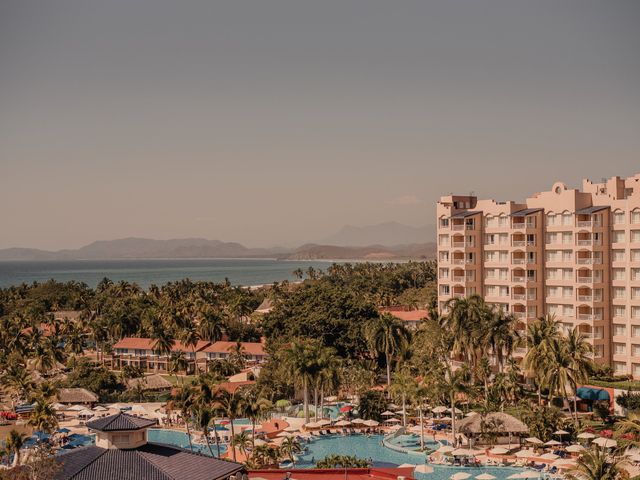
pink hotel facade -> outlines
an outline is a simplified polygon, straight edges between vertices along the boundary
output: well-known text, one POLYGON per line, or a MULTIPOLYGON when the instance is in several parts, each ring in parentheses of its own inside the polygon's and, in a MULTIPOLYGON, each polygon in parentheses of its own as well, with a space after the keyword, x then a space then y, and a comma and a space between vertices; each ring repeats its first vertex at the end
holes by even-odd
MULTIPOLYGON (((612 366, 616 374, 630 374, 640 379, 640 174, 625 179, 614 177, 602 183, 583 180, 582 190, 572 189, 558 181, 550 190, 533 195, 523 203, 480 200, 473 196, 444 195, 437 204, 438 280, 438 298, 440 311, 444 311, 446 302, 451 298, 479 294, 488 302, 516 315, 521 321, 518 328, 523 329, 538 316, 554 313, 565 331, 577 326, 594 346, 594 361, 612 366)), ((521 357, 526 351, 519 348, 515 357, 521 357)))

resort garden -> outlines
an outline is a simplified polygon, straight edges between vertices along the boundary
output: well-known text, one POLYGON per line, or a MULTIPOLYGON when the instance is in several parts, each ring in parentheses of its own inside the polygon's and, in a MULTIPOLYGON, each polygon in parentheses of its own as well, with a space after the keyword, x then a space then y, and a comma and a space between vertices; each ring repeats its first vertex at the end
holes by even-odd
POLYGON ((69 433, 78 434, 76 445, 87 443, 81 413, 90 417, 135 407, 139 415, 153 414, 164 429, 149 432, 163 442, 182 442, 184 448, 245 463, 249 468, 308 467, 356 467, 378 462, 444 465, 511 464, 530 466, 583 479, 617 479, 636 472, 634 456, 640 454, 640 421, 633 411, 640 409, 640 396, 630 390, 617 400, 630 415, 613 416, 612 399, 592 401, 589 411, 579 408, 579 387, 620 380, 593 363, 590 343, 578 330, 564 332, 558 320, 545 316, 526 326, 515 317, 490 306, 477 296, 451 299, 445 316, 437 314, 434 262, 412 262, 399 264, 333 264, 324 271, 296 272, 302 281, 252 288, 185 280, 143 290, 134 284, 104 280, 94 289, 76 282, 23 285, 0 290, 0 319, 1 437, 0 461, 10 476, 35 472, 30 478, 51 478, 56 462, 50 460, 57 449, 70 447, 69 433), (154 352, 170 358, 165 375, 153 375, 131 364, 113 371, 106 362, 118 341, 130 337, 151 339, 154 352), (208 361, 206 370, 189 371, 189 355, 200 341, 214 342, 225 339, 235 345, 226 357, 208 361), (70 406, 60 404, 60 392, 84 388, 98 398, 69 417, 70 406), (429 312, 416 328, 411 328, 383 307, 397 305, 429 312), (242 342, 262 342, 267 354, 260 366, 250 363, 242 342), (54 313, 79 312, 69 320, 54 313), (186 349, 175 352, 176 340, 186 349), (245 381, 232 381, 238 376, 246 375, 245 381), (344 436, 350 443, 334 443, 344 436))

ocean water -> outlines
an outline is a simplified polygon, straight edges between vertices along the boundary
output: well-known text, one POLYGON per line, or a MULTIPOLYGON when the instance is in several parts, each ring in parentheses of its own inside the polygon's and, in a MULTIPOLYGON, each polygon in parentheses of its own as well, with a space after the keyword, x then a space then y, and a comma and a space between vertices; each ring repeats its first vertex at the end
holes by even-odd
POLYGON ((187 278, 194 280, 221 282, 228 278, 233 285, 242 285, 246 286, 268 284, 278 281, 289 280, 296 280, 293 271, 299 268, 306 272, 309 267, 324 270, 330 266, 332 262, 320 261, 289 261, 269 259, 147 259, 135 260, 87 260, 59 261, 0 261, 0 287, 4 287, 37 281, 42 282, 53 279, 63 282, 72 280, 85 283, 94 288, 105 276, 114 281, 123 280, 136 283, 145 289, 153 283, 158 285, 187 278))

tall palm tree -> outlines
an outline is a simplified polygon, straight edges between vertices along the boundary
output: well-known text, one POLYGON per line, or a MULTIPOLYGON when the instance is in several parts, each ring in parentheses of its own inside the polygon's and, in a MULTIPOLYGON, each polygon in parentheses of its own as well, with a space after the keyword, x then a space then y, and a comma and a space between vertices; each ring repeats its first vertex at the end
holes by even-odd
POLYGON ((272 408, 272 404, 268 399, 261 396, 255 388, 245 390, 244 394, 243 411, 243 416, 246 416, 250 420, 252 427, 251 443, 253 450, 255 447, 255 430, 257 421, 272 408))
POLYGON ((404 350, 409 343, 410 339, 410 334, 402 322, 388 313, 384 313, 377 319, 372 320, 368 326, 367 335, 370 345, 375 352, 384 354, 385 358, 387 379, 387 387, 391 382, 391 366, 392 358, 404 350))
POLYGON ((560 338, 559 323, 552 314, 539 318, 528 326, 526 340, 528 350, 523 361, 523 366, 528 376, 535 379, 538 395, 538 403, 542 404, 542 398, 541 391, 544 381, 554 342, 560 338))
POLYGON ((26 441, 27 437, 25 434, 21 433, 14 429, 12 429, 8 434, 5 441, 5 449, 11 454, 12 452, 14 456, 12 464, 13 467, 19 466, 21 462, 21 453, 20 451, 24 445, 26 441))
POLYGON ((290 343, 289 348, 281 351, 283 367, 292 377, 297 384, 303 387, 303 403, 304 407, 305 423, 309 423, 309 386, 312 383, 317 371, 317 361, 318 343, 314 341, 302 340, 296 340, 290 343))
POLYGON ((571 368, 573 372, 572 377, 573 381, 572 386, 574 419, 577 424, 577 388, 579 383, 587 383, 589 375, 593 365, 592 356, 593 351, 592 347, 587 341, 584 335, 575 327, 574 327, 566 338, 566 350, 570 360, 571 368))
POLYGON ((520 341, 520 335, 516 327, 518 323, 518 319, 512 314, 505 314, 503 310, 494 308, 490 312, 487 323, 484 327, 482 334, 482 343, 488 346, 497 359, 499 373, 503 371, 504 363, 505 358, 509 358, 520 341))
POLYGON ((292 463, 295 468, 295 454, 302 453, 302 448, 300 444, 294 436, 288 436, 284 438, 280 447, 281 452, 286 455, 292 463))
POLYGON ((57 428, 58 424, 55 411, 52 405, 44 399, 38 399, 29 417, 28 424, 33 427, 37 431, 51 433, 57 428))
POLYGON ((462 298, 453 298, 446 302, 447 315, 443 316, 441 320, 443 324, 449 331, 453 339, 453 353, 464 357, 473 369, 476 365, 476 359, 482 338, 482 332, 488 318, 490 311, 480 295, 475 294, 468 297, 462 298))
MULTIPOLYGON (((221 390, 218 402, 221 410, 230 421, 231 433, 231 438, 235 437, 235 433, 234 420, 242 414, 244 403, 244 399, 241 391, 230 392, 226 390, 221 390)), ((236 451, 233 447, 232 452, 233 460, 236 461, 236 451)))
POLYGON ((175 377, 177 383, 178 377, 178 373, 183 371, 186 373, 188 366, 188 362, 185 355, 184 351, 178 351, 176 352, 171 352, 170 357, 168 363, 168 372, 171 376, 172 373, 175 377))
POLYGON ((569 472, 566 476, 569 480, 619 480, 623 477, 625 461, 620 457, 616 455, 608 455, 606 449, 593 445, 590 449, 584 452, 578 460, 575 468, 569 472))
POLYGON ((555 339, 551 342, 548 354, 545 363, 545 371, 541 378, 544 384, 549 389, 549 401, 552 401, 554 397, 567 397, 567 385, 572 385, 577 383, 573 375, 572 362, 566 347, 566 340, 561 337, 555 339))
POLYGON ((233 436, 231 440, 231 445, 234 450, 237 448, 240 453, 246 456, 247 448, 252 445, 252 440, 248 432, 244 430, 233 436))
MULTIPOLYGON (((205 438, 206 443, 211 456, 214 456, 212 448, 210 441, 209 432, 209 427, 211 422, 214 418, 212 410, 207 406, 202 404, 198 404, 194 409, 196 425, 201 429, 205 438)), ((214 429, 215 431, 215 424, 214 429)))
POLYGON ((174 346, 175 341, 173 337, 169 331, 162 325, 156 325, 153 329, 151 333, 151 338, 153 342, 152 346, 153 350, 157 355, 162 356, 168 356, 171 352, 174 346))
POLYGON ((467 391, 467 383, 464 377, 464 373, 461 369, 454 371, 450 368, 446 368, 444 375, 440 383, 440 387, 447 397, 452 411, 451 414, 452 421, 451 425, 454 438, 456 433, 456 418, 457 416, 455 411, 456 407, 456 397, 458 393, 463 393, 467 391))
POLYGON ((189 444, 190 451, 193 452, 192 437, 191 438, 190 426, 191 418, 195 409, 195 405, 193 392, 190 389, 183 386, 177 393, 175 401, 176 405, 180 410, 180 415, 185 423, 189 444))
POLYGON ((400 370, 395 372, 392 378, 392 383, 390 388, 390 392, 394 397, 398 397, 401 399, 403 418, 403 427, 406 427, 407 407, 407 400, 414 400, 418 387, 416 379, 406 367, 400 370))

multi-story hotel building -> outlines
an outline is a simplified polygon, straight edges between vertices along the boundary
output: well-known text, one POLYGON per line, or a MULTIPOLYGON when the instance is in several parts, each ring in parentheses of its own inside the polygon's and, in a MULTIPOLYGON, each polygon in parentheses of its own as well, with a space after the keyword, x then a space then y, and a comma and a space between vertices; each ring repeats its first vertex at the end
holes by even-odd
MULTIPOLYGON (((616 374, 630 374, 640 379, 640 174, 626 179, 615 177, 601 183, 584 180, 581 190, 573 189, 560 182, 555 183, 550 190, 533 195, 522 203, 481 200, 474 196, 462 195, 442 196, 437 206, 438 258, 438 297, 440 310, 444 310, 447 300, 479 293, 487 301, 521 318, 520 328, 524 331, 528 323, 545 314, 555 314, 565 331, 577 327, 593 344, 595 361, 612 366, 616 374)), ((520 349, 515 356, 521 355, 525 352, 520 349)))

